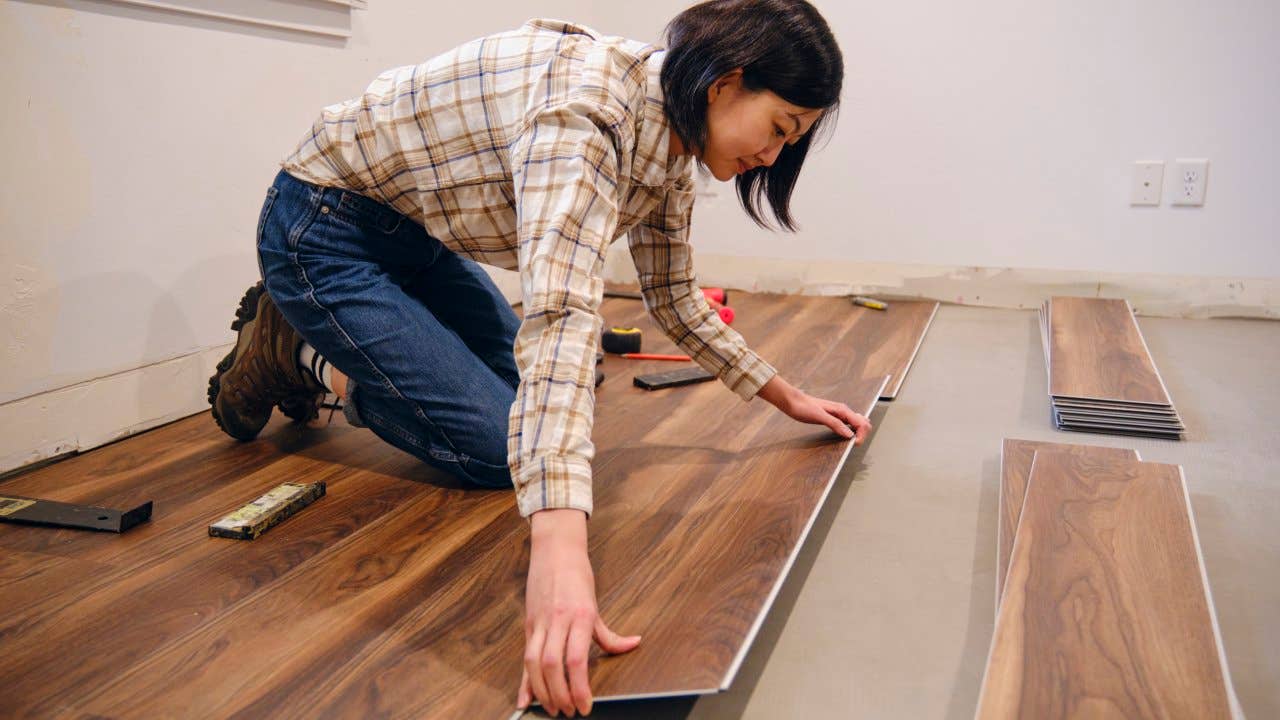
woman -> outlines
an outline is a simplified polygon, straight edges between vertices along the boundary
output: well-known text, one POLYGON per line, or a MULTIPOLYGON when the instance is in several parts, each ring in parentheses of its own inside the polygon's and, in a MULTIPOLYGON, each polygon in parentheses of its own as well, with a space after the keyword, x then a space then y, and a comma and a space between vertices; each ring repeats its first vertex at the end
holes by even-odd
POLYGON ((626 233, 649 314, 679 346, 745 400, 758 395, 798 421, 824 425, 860 443, 871 424, 844 405, 812 397, 788 384, 709 308, 695 284, 688 237, 695 161, 721 181, 735 178, 740 201, 756 223, 765 224, 760 205, 766 199, 777 223, 793 230, 788 200, 816 128, 833 115, 842 82, 842 58, 824 19, 804 0, 715 0, 691 7, 667 25, 667 51, 557 21, 533 20, 517 30, 478 39, 421 64, 386 71, 357 99, 328 107, 283 166, 265 201, 257 234, 262 283, 249 290, 237 312, 238 341, 209 383, 215 419, 233 438, 252 439, 277 405, 294 419, 313 418, 323 393, 336 392, 348 418, 393 445, 481 487, 515 487, 519 512, 531 521, 531 556, 527 583, 525 675, 517 694, 521 708, 536 698, 552 715, 586 713, 592 704, 585 662, 593 637, 607 652, 628 652, 640 639, 615 635, 597 614, 585 529, 591 507, 591 427, 604 253, 611 242, 626 233), (521 272, 524 317, 521 321, 474 260, 521 272))

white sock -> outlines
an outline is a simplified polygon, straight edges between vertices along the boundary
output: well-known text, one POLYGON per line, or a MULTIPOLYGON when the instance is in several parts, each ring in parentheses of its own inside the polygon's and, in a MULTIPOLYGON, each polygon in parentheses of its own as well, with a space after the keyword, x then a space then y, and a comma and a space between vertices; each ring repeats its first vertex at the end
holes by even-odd
POLYGON ((332 392, 332 384, 331 365, 308 343, 304 341, 300 347, 298 353, 297 363, 299 367, 310 374, 328 392, 332 392))

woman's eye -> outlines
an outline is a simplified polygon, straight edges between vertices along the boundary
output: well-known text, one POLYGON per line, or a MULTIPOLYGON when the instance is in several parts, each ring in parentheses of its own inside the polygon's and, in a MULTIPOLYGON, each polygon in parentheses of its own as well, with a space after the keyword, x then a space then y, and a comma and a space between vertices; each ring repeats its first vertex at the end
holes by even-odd
POLYGON ((775 125, 774 133, 778 137, 785 137, 786 133, 781 127, 775 125))

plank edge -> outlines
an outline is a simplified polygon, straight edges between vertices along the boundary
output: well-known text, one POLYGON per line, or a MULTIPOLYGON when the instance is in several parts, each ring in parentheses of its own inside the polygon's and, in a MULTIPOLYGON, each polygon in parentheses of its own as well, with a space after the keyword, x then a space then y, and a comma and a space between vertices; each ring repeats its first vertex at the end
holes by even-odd
MULTIPOLYGON (((843 469, 855 445, 853 441, 846 441, 846 448, 828 480, 824 489, 807 521, 755 619, 750 627, 738 652, 718 687, 721 692, 729 688, 737 674, 762 625, 804 544, 812 527, 825 505, 836 478, 843 469)), ((885 374, 877 391, 872 394, 865 415, 870 416, 892 376, 885 374)))
POLYGON ((1244 714, 1232 681, 1219 625, 1218 618, 1211 591, 1197 527, 1190 500, 1190 495, 1182 466, 1178 465, 1178 473, 1191 533, 1191 538, 1194 545, 1204 594, 1210 617, 1212 629, 1226 693, 1231 717, 1240 720, 1244 720, 1244 714))
POLYGON ((911 353, 900 374, 896 376, 890 375, 889 379, 894 385, 893 390, 887 394, 883 387, 878 400, 893 401, 899 393, 907 375, 915 360, 940 306, 940 302, 935 301, 929 317, 925 324, 911 353))

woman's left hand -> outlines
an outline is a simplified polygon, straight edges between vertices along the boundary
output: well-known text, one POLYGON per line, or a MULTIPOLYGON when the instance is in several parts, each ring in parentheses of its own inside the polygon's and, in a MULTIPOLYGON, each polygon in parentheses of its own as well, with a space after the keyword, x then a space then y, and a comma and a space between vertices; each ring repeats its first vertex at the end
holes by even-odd
POLYGON ((855 438, 855 445, 864 441, 872 426, 866 417, 855 412, 845 404, 814 397, 791 385, 776 374, 758 393, 759 397, 769 402, 791 418, 801 422, 823 425, 845 438, 855 438))

